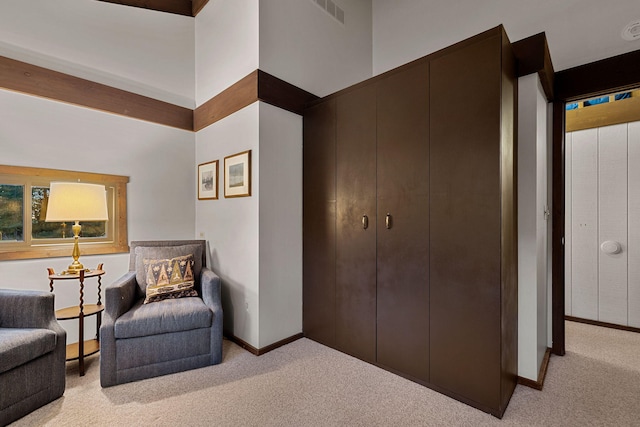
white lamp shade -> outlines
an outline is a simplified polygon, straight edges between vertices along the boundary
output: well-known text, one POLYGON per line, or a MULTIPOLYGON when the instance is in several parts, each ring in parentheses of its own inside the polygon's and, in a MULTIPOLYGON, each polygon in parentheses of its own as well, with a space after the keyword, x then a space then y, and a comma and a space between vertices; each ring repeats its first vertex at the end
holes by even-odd
POLYGON ((45 221, 50 222, 79 221, 103 221, 108 220, 108 215, 105 186, 101 185, 84 183, 64 182, 51 182, 45 221))

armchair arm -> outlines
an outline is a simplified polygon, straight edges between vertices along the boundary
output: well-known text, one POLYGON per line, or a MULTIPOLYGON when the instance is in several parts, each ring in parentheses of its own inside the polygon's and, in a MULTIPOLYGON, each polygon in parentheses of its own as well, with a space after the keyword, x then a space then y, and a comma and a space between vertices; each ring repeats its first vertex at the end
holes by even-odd
POLYGON ((137 286, 135 271, 130 271, 114 282, 108 285, 105 289, 105 304, 106 322, 113 321, 126 312, 134 305, 137 286))
POLYGON ((215 314, 218 310, 222 311, 221 298, 221 282, 219 276, 210 269, 204 266, 201 271, 201 280, 202 298, 205 304, 211 308, 215 314))
POLYGON ((0 289, 0 326, 4 327, 25 328, 46 328, 51 329, 52 324, 58 324, 55 317, 54 298, 54 294, 49 292, 38 291, 0 289))
POLYGON ((207 267, 202 267, 201 282, 202 298, 204 302, 213 312, 213 323, 211 329, 211 364, 216 364, 222 361, 223 320, 223 312, 221 300, 221 282, 220 277, 207 267))
POLYGON ((117 384, 116 343, 114 332, 114 326, 116 319, 129 310, 135 302, 137 284, 135 271, 130 271, 114 282, 108 285, 105 289, 105 312, 100 329, 100 382, 102 387, 107 387, 117 384))

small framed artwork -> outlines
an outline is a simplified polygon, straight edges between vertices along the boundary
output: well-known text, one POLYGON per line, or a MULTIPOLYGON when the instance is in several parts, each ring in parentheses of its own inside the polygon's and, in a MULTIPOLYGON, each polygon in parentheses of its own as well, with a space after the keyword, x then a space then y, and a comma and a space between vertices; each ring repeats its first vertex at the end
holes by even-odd
POLYGON ((214 200, 218 199, 218 182, 219 174, 218 169, 219 160, 209 162, 198 165, 198 200, 214 200))
POLYGON ((251 196, 251 150, 247 150, 224 158, 224 194, 225 198, 240 197, 244 197, 251 196))

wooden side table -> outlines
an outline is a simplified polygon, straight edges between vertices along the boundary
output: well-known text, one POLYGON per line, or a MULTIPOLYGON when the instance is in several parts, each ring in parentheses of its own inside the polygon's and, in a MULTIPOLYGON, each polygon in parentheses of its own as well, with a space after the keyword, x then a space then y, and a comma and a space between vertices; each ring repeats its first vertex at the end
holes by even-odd
POLYGON ((66 347, 66 360, 69 361, 79 359, 79 372, 80 376, 84 376, 85 372, 84 361, 84 357, 91 355, 99 351, 99 331, 101 323, 101 314, 104 309, 101 300, 101 276, 105 274, 102 263, 94 270, 83 270, 76 274, 70 274, 66 273, 56 274, 52 268, 48 268, 50 292, 54 291, 54 281, 61 280, 78 280, 80 285, 80 292, 79 305, 56 310, 56 319, 61 320, 78 319, 79 327, 79 339, 77 343, 68 344, 66 347), (97 304, 84 304, 84 279, 93 277, 98 277, 98 299, 97 304), (84 317, 93 315, 96 315, 97 330, 96 339, 84 340, 84 317))

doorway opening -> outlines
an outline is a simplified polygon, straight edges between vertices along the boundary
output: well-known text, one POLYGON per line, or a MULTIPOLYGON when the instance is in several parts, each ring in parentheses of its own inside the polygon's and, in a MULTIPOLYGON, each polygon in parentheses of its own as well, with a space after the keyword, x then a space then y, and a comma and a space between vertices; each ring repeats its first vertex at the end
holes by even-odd
POLYGON ((598 97, 603 95, 627 91, 640 87, 640 50, 555 73, 553 77, 554 81, 552 167, 552 299, 552 353, 558 355, 565 355, 565 210, 565 121, 566 103, 570 103, 583 99, 598 97))
POLYGON ((631 330, 640 331, 640 90, 627 90, 572 102, 566 104, 565 132, 565 319, 631 330))

